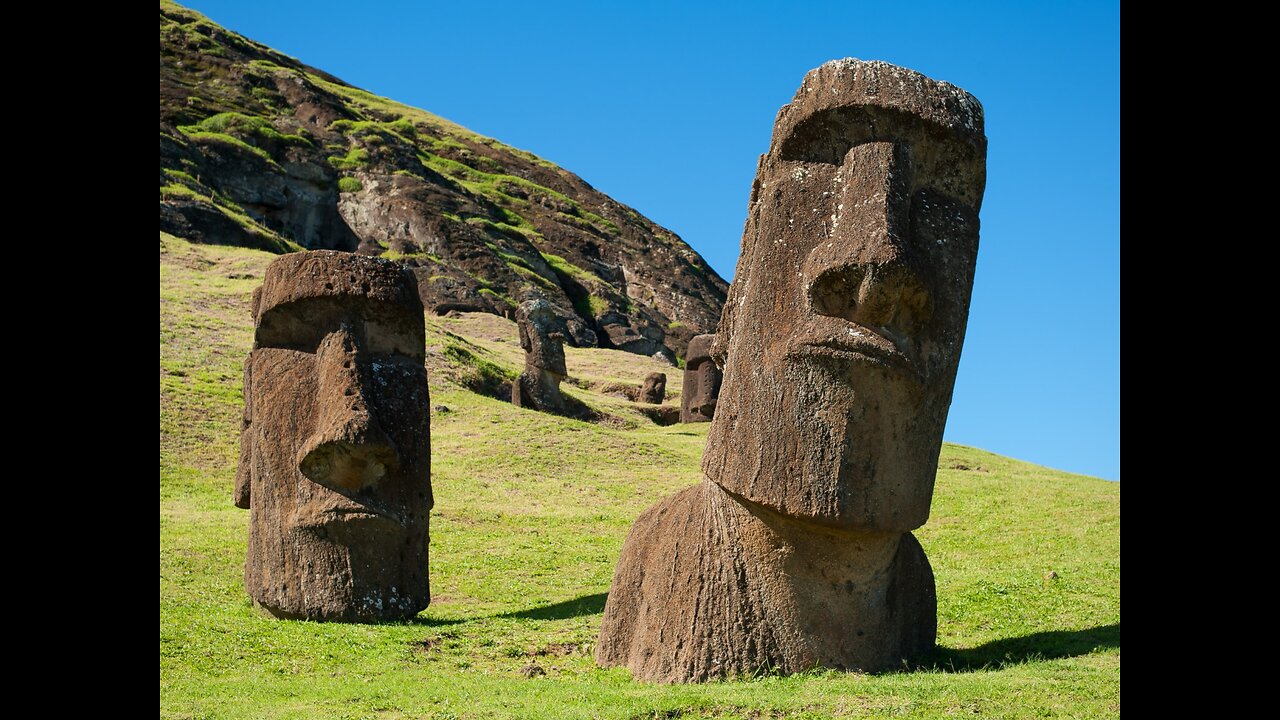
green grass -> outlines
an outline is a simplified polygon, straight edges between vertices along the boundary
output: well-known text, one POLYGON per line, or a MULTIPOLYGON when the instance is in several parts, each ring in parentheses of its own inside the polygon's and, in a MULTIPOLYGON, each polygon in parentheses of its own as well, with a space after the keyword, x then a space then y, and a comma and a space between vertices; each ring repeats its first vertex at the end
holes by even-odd
POLYGON ((366 149, 359 147, 351 147, 344 156, 330 156, 326 159, 333 167, 339 170, 353 170, 361 168, 367 165, 370 160, 370 154, 366 149))
POLYGON ((561 256, 540 251, 541 258, 562 278, 572 278, 588 290, 587 294, 574 299, 574 309, 583 318, 599 318, 610 310, 612 304, 605 296, 610 294, 623 299, 627 303, 623 306, 628 314, 635 314, 635 308, 629 299, 622 295, 614 286, 588 270, 574 264, 561 256))
POLYGON ((478 292, 480 295, 485 296, 506 304, 513 308, 517 307, 519 305, 511 298, 504 294, 489 288, 480 288, 478 292))
POLYGON ((552 170, 560 171, 559 167, 527 151, 516 149, 497 140, 480 135, 460 125, 421 109, 412 107, 358 88, 333 82, 314 74, 306 73, 306 79, 318 86, 341 97, 364 114, 381 118, 392 123, 403 120, 416 128, 421 125, 442 136, 443 143, 466 149, 463 140, 484 145, 513 154, 552 170))
POLYGON ((338 179, 337 184, 339 191, 344 192, 360 192, 363 188, 361 181, 357 178, 349 176, 343 176, 338 179))
POLYGON ((204 185, 187 173, 172 169, 164 169, 165 176, 172 181, 159 187, 159 196, 162 201, 191 201, 201 203, 218 212, 239 225, 247 231, 261 238, 267 247, 274 247, 279 253, 299 251, 303 249, 300 245, 284 237, 250 217, 242 206, 204 185))
MULTIPOLYGON (((482 171, 456 160, 427 152, 420 152, 419 159, 424 165, 439 173, 452 179, 475 194, 485 197, 503 207, 508 216, 508 222, 536 232, 531 223, 512 211, 505 210, 507 206, 528 206, 528 198, 535 198, 540 195, 557 202, 568 209, 560 214, 563 220, 584 229, 594 229, 603 234, 617 235, 620 231, 615 224, 603 217, 585 210, 577 201, 559 192, 520 177, 499 172, 491 173, 482 171)), ((451 144, 444 141, 436 141, 432 147, 453 147, 460 144, 455 141, 451 144)))
POLYGON ((187 130, 179 128, 188 139, 201 143, 221 145, 225 147, 238 149, 256 155, 270 164, 275 164, 274 160, 268 152, 258 147, 251 145, 236 137, 225 133, 194 130, 187 130))
POLYGON ((607 300, 594 294, 589 294, 586 299, 586 305, 589 313, 588 317, 601 317, 609 310, 610 306, 607 300))
POLYGON ((495 208, 509 222, 496 222, 488 218, 477 216, 467 218, 466 222, 475 226, 483 228, 489 228, 501 234, 510 235, 514 233, 519 236, 529 240, 542 238, 535 227, 521 216, 501 207, 495 208))
MULTIPOLYGON (((160 275, 160 716, 166 718, 547 718, 1108 717, 1119 715, 1119 485, 1054 471, 961 446, 945 445, 931 520, 918 532, 938 579, 940 651, 930 669, 873 676, 827 672, 690 686, 661 686, 633 682, 625 670, 595 668, 590 655, 621 540, 640 511, 660 497, 697 482, 707 424, 661 428, 627 413, 627 403, 566 383, 566 392, 628 421, 606 426, 544 415, 463 390, 447 377, 466 366, 443 350, 456 345, 508 378, 521 358, 511 322, 490 316, 429 319, 432 403, 450 408, 433 414, 432 606, 412 623, 345 625, 271 620, 253 612, 241 583, 248 514, 231 506, 241 399, 241 367, 252 337, 248 300, 272 255, 254 250, 198 245, 161 235, 160 275), (547 675, 527 680, 518 671, 534 661, 547 675)), ((569 372, 592 383, 614 375, 638 384, 651 360, 614 351, 568 348, 569 372)))
POLYGON ((383 259, 392 260, 423 259, 430 261, 437 264, 443 264, 443 259, 439 256, 431 253, 421 252, 403 252, 392 249, 388 249, 380 255, 383 259))
POLYGON ((522 258, 518 260, 519 256, 514 256, 510 254, 499 252, 498 254, 502 257, 510 269, 536 285, 545 289, 554 291, 560 288, 556 283, 533 270, 528 267, 526 262, 522 258))
POLYGON ((265 118, 234 112, 222 112, 204 119, 195 125, 178 127, 181 131, 188 134, 201 132, 230 135, 243 140, 264 140, 282 143, 308 146, 312 145, 311 140, 300 134, 281 133, 265 118))

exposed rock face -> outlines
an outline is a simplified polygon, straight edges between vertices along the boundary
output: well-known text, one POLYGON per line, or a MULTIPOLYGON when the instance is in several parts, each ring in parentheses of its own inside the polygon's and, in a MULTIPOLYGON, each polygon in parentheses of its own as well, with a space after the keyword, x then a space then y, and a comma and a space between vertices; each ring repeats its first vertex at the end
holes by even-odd
POLYGON ((683 376, 681 418, 681 423, 708 422, 713 419, 722 381, 722 371, 710 354, 715 338, 715 334, 705 334, 694 337, 689 343, 685 370, 683 376))
POLYGON ((769 152, 760 160, 737 272, 711 354, 725 358, 724 382, 703 458, 704 483, 651 508, 637 521, 624 546, 606 608, 596 656, 601 665, 627 665, 638 679, 682 682, 771 668, 791 673, 817 666, 868 671, 888 668, 933 648, 937 608, 929 563, 910 531, 926 522, 943 431, 964 335, 978 241, 978 214, 986 178, 982 106, 961 89, 885 63, 843 60, 810 71, 792 102, 779 111, 769 152))
POLYGON ((573 174, 528 153, 475 134, 431 114, 376 97, 227 30, 192 11, 162 1, 160 11, 160 229, 195 241, 252 246, 282 252, 299 248, 329 248, 392 256, 415 271, 423 304, 441 314, 451 309, 484 311, 511 317, 520 301, 543 298, 553 306, 569 342, 579 346, 607 346, 647 355, 684 356, 689 337, 715 328, 728 287, 698 254, 673 234, 599 192, 573 174))
POLYGON ((660 405, 665 398, 665 393, 667 378, 664 373, 653 372, 647 375, 643 383, 638 396, 638 402, 650 404, 660 405))
POLYGON ((236 506, 251 509, 245 587, 258 606, 279 617, 345 621, 371 621, 412 617, 429 605, 428 556, 429 512, 433 505, 429 450, 430 408, 426 373, 423 310, 413 275, 395 263, 331 250, 290 254, 272 262, 254 299, 255 345, 245 365, 245 409, 235 493, 236 506))
POLYGON ((558 386, 568 376, 563 348, 564 335, 558 330, 558 320, 550 303, 540 300, 522 302, 516 313, 520 343, 525 352, 525 369, 512 383, 512 402, 519 407, 527 407, 542 411, 563 414, 566 410, 564 399, 558 386))

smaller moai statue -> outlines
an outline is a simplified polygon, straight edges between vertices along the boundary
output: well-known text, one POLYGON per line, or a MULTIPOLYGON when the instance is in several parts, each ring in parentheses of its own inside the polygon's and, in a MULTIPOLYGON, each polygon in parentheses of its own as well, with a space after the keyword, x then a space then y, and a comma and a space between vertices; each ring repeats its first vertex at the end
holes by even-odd
POLYGON ((644 381, 638 397, 638 402, 642 403, 659 405, 664 401, 667 378, 664 373, 655 372, 647 375, 644 381))
POLYGON ((393 262, 334 251, 288 253, 270 264, 253 300, 254 344, 244 368, 244 401, 240 459, 234 493, 234 504, 250 511, 245 578, 246 591, 260 609, 280 618, 359 622, 412 618, 430 602, 428 570, 429 515, 433 502, 430 474, 430 407, 425 358, 424 312, 413 275, 393 262))
POLYGON ((527 407, 545 412, 565 413, 565 403, 559 388, 560 383, 567 377, 567 372, 563 347, 564 336, 558 329, 557 315, 551 305, 544 300, 531 300, 521 303, 516 312, 520 343, 525 352, 525 369, 512 383, 512 403, 519 407, 527 407))
POLYGON ((722 371, 710 354, 715 338, 715 334, 705 334, 696 336, 689 342, 683 380, 681 399, 681 423, 708 422, 713 419, 722 380, 722 371))

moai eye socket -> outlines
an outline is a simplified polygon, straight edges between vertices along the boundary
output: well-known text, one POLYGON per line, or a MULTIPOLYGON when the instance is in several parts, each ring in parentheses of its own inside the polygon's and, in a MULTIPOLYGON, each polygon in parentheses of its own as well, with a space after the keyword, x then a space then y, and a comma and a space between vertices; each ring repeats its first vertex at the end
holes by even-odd
POLYGON ((337 306, 333 299, 323 297, 296 301, 269 308, 259 317, 255 334, 255 347, 286 349, 314 353, 325 337, 343 325, 342 318, 349 313, 337 306))
POLYGON ((260 317, 256 333, 256 345, 314 353, 328 335, 343 327, 347 327, 362 350, 372 355, 393 356, 421 359, 425 351, 423 330, 407 321, 403 311, 386 303, 360 298, 321 297, 304 299, 271 308, 260 317))

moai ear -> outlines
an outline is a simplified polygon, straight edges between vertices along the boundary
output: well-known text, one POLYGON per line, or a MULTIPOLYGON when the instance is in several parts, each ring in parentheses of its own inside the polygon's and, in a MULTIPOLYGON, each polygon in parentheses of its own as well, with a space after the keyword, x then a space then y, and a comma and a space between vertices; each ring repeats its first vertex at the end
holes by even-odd
MULTIPOLYGON (((233 494, 233 500, 236 507, 244 509, 250 509, 250 491, 252 476, 252 452, 253 448, 251 428, 252 420, 252 382, 251 375, 252 349, 244 364, 243 391, 243 408, 240 441, 240 452, 233 494)), ((252 293, 250 306, 252 318, 256 329, 259 316, 263 288, 260 284, 252 293)))
POLYGON ((256 325, 259 314, 263 286, 261 285, 254 289, 251 298, 251 315, 256 325))
POLYGON ((736 294, 731 286, 728 300, 725 304, 722 313, 722 317, 707 353, 717 367, 722 368, 726 367, 726 361, 733 320, 733 313, 730 306, 736 301, 736 294))
POLYGON ((252 477, 253 442, 252 435, 252 380, 251 375, 252 351, 244 364, 244 375, 243 384, 244 406, 242 417, 240 440, 240 453, 233 495, 235 507, 244 509, 250 509, 250 493, 252 477))

